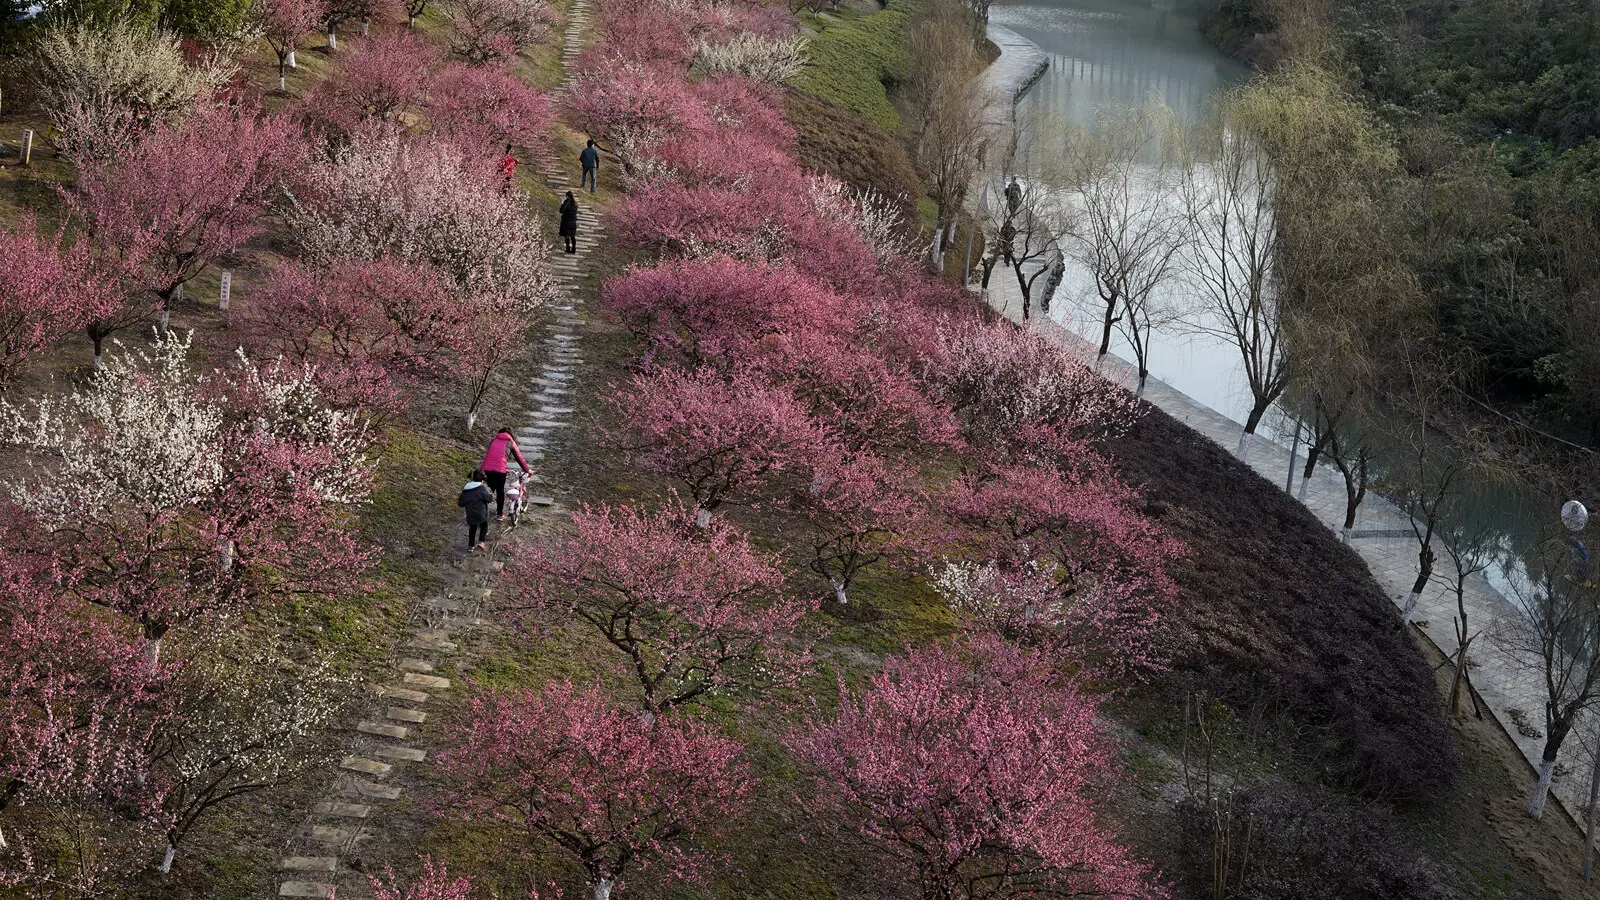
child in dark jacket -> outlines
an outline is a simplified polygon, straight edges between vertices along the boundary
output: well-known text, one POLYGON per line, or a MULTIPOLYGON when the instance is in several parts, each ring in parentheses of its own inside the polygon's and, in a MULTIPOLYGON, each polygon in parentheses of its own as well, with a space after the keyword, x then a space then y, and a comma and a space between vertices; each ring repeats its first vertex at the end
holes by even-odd
POLYGON ((485 475, 483 469, 473 471, 471 478, 461 491, 457 505, 465 510, 469 534, 469 552, 476 551, 486 539, 489 519, 489 505, 495 501, 495 493, 484 483, 485 475))

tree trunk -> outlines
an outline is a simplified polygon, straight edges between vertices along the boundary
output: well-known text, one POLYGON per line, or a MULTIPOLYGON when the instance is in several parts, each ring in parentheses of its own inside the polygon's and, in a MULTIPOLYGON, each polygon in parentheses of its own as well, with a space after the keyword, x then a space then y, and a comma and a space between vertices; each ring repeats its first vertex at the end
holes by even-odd
POLYGON ((1544 760, 1542 759, 1538 770, 1539 774, 1529 806, 1528 811, 1530 815, 1536 818, 1541 818, 1545 808, 1556 762, 1553 752, 1549 748, 1547 743, 1544 760))
POLYGON ((473 429, 476 421, 477 412, 475 409, 468 412, 466 416, 466 428, 469 430, 473 429))
POLYGON ((611 879, 607 878, 601 878, 594 884, 594 900, 610 900, 612 885, 611 879))
POLYGON ((230 571, 232 567, 235 553, 235 542, 229 541, 219 550, 219 567, 221 572, 226 573, 230 571))
POLYGON ((170 310, 164 303, 159 320, 159 332, 162 337, 167 336, 169 332, 170 316, 170 310))
POLYGON ((286 79, 282 69, 280 69, 279 80, 279 89, 280 93, 287 93, 286 84, 286 79))
POLYGON ((331 51, 337 51, 337 39, 335 30, 330 28, 328 32, 328 49, 331 51))
POLYGON ((170 872, 171 866, 175 858, 176 848, 170 842, 167 846, 162 862, 158 868, 161 873, 166 874, 170 872))
POLYGON ((1117 304, 1117 299, 1115 295, 1107 302, 1103 325, 1102 339, 1099 347, 1098 356, 1103 357, 1107 355, 1113 326, 1116 320, 1115 312, 1117 304))
POLYGON ((845 584, 842 580, 836 579, 830 579, 836 601, 841 605, 847 605, 848 601, 845 584))
POLYGON ((287 67, 291 69, 297 68, 295 49, 291 47, 288 51, 287 60, 287 67))
POLYGON ((1271 399, 1258 396, 1255 400, 1244 424, 1244 433, 1253 435, 1271 404, 1271 399))
POLYGON ((146 643, 146 660, 148 668, 153 671, 158 664, 161 650, 162 638, 158 637, 153 639, 147 638, 146 643))
POLYGON ((696 510, 695 519, 695 527, 703 529, 708 527, 711 522, 711 511, 703 507, 696 510))

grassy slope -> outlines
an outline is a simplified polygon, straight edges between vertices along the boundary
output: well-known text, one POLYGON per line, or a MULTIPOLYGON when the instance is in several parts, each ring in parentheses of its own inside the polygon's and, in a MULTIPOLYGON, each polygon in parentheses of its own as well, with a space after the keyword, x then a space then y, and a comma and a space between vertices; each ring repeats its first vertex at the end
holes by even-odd
POLYGON ((806 16, 805 23, 817 31, 808 47, 809 60, 805 70, 793 83, 796 88, 833 106, 859 113, 886 132, 897 133, 901 119, 887 96, 887 87, 907 75, 907 63, 904 45, 904 30, 909 19, 921 5, 920 0, 888 0, 885 8, 877 12, 864 14, 848 9, 826 16, 806 16))

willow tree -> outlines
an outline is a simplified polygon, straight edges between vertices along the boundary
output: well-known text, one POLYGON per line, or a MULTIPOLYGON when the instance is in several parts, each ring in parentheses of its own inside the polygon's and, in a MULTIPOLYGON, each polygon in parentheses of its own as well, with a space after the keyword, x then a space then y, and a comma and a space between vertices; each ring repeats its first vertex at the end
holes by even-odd
POLYGON ((1374 224, 1383 212, 1382 200, 1396 178, 1397 155, 1385 133, 1358 99, 1346 92, 1329 72, 1301 63, 1227 92, 1215 117, 1195 132, 1187 149, 1180 192, 1195 236, 1187 267, 1205 316, 1195 326, 1238 347, 1253 401, 1243 431, 1252 434, 1269 407, 1282 396, 1292 379, 1284 310, 1302 310, 1310 314, 1366 300, 1362 284, 1373 275, 1374 224))

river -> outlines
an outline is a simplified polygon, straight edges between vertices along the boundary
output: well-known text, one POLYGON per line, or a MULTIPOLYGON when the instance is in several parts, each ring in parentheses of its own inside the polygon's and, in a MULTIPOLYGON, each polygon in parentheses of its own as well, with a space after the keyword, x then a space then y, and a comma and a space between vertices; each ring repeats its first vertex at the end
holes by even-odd
MULTIPOLYGON (((1092 126, 1098 110, 1108 105, 1132 106, 1156 98, 1171 110, 1180 127, 1198 121, 1219 92, 1249 76, 1246 68, 1216 50, 1200 32, 1201 0, 1033 0, 991 7, 991 21, 1035 43, 1048 59, 1049 68, 1017 105, 1019 123, 1035 116, 1064 117, 1076 125, 1092 126)), ((1150 340, 1149 368, 1153 376, 1236 422, 1242 422, 1250 406, 1251 394, 1244 380, 1239 350, 1227 341, 1180 324, 1157 329, 1150 340)), ((1489 579, 1504 591, 1507 575, 1522 568, 1520 559, 1536 545, 1542 526, 1554 526, 1556 510, 1541 501, 1501 484, 1473 484, 1466 499, 1469 519, 1495 522, 1506 559, 1489 579)), ((1101 306, 1085 271, 1070 262, 1047 315, 1093 343, 1099 343, 1101 306)), ((1020 295, 1010 274, 1001 268, 990 281, 996 302, 1020 307, 1020 295)), ((1265 421, 1260 431, 1287 444, 1285 410, 1265 421)), ((1185 306, 1180 295, 1191 290, 1179 276, 1165 286, 1176 306, 1185 306)), ((1125 360, 1133 356, 1123 337, 1114 334, 1110 351, 1125 360)), ((1185 313, 1191 327, 1203 312, 1185 313)))

